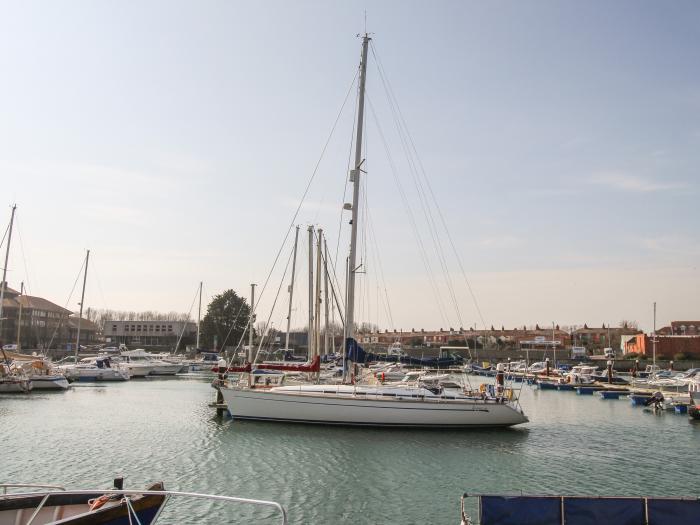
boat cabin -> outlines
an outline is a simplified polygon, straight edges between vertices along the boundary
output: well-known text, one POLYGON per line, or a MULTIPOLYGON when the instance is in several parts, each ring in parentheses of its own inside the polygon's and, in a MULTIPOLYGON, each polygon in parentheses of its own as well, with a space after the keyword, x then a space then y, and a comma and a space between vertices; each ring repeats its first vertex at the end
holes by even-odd
POLYGON ((251 387, 260 389, 277 387, 283 385, 285 374, 278 371, 272 370, 257 369, 251 372, 251 387))

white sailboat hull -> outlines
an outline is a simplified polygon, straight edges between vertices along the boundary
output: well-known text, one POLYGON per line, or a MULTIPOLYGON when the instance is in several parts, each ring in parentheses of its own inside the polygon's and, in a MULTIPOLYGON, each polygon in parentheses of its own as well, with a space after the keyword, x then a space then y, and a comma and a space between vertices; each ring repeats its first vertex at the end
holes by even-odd
POLYGON ((129 371, 112 368, 101 368, 95 367, 93 368, 81 368, 77 369, 73 368, 67 368, 65 371, 66 378, 70 381, 125 381, 130 379, 129 371))
POLYGON ((65 376, 61 375, 41 375, 37 376, 29 376, 34 390, 64 390, 69 388, 69 383, 65 376))
POLYGON ((441 397, 417 399, 410 399, 371 394, 353 395, 349 389, 340 394, 321 389, 304 392, 299 388, 295 393, 294 387, 282 387, 269 390, 260 390, 241 388, 222 388, 223 396, 229 411, 234 419, 244 419, 334 425, 394 427, 504 427, 520 424, 528 421, 523 413, 508 403, 462 398, 458 400, 447 400, 441 397))
POLYGON ((25 393, 31 391, 33 387, 31 381, 24 379, 9 378, 0 379, 0 393, 25 393))

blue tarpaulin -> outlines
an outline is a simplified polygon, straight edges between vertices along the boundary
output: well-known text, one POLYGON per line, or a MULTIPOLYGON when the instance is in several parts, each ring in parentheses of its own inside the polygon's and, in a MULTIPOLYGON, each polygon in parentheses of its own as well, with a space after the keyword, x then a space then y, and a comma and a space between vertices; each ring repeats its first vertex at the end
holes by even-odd
POLYGON ((658 499, 649 499, 647 506, 648 511, 649 525, 694 525, 700 523, 700 500, 685 500, 660 498, 658 499))
POLYGON ((480 525, 666 525, 692 525, 700 524, 700 499, 661 498, 607 497, 543 496, 514 496, 480 495, 480 525))
POLYGON ((644 523, 644 503, 642 499, 630 498, 598 498, 576 497, 564 497, 564 516, 566 525, 600 525, 604 524, 617 525, 640 525, 644 523))
POLYGON ((481 496, 481 525, 561 525, 561 501, 559 497, 519 496, 510 497, 504 496, 481 496))
POLYGON ((364 363, 366 358, 366 354, 362 347, 360 346, 354 338, 346 338, 346 359, 352 361, 356 363, 364 363))

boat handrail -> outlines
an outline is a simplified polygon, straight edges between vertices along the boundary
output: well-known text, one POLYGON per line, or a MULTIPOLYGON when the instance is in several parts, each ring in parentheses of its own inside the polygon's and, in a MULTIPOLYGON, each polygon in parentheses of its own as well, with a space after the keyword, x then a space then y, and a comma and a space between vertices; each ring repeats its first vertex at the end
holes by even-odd
MULTIPOLYGON (((246 498, 189 492, 165 490, 159 491, 131 489, 126 490, 108 489, 93 489, 89 490, 71 490, 63 493, 73 495, 103 495, 107 494, 129 496, 137 495, 142 496, 164 496, 168 498, 175 496, 228 502, 229 503, 239 503, 271 507, 277 510, 281 515, 281 521, 282 525, 288 525, 287 513, 286 509, 280 504, 273 501, 261 500, 246 498)), ((43 500, 34 512, 35 516, 51 495, 57 493, 57 491, 49 491, 45 492, 37 491, 38 492, 20 493, 12 493, 13 497, 35 496, 40 495, 44 496, 43 500)), ((54 488, 65 491, 64 487, 43 486, 45 487, 54 488)))
POLYGON ((2 489, 4 495, 8 494, 7 489, 10 488, 27 488, 50 489, 54 489, 58 491, 63 491, 67 490, 62 486, 56 485, 38 484, 20 483, 0 483, 0 489, 2 489))

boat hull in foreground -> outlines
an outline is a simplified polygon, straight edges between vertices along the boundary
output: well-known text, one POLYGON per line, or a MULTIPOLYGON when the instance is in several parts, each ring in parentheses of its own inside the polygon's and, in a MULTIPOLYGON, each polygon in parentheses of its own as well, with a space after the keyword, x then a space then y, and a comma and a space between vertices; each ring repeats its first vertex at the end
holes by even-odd
POLYGON ((406 389, 366 387, 314 385, 279 387, 271 389, 223 388, 221 390, 229 411, 234 419, 240 419, 332 425, 391 427, 455 428, 466 427, 506 427, 528 422, 527 417, 517 408, 510 403, 499 400, 435 395, 424 389, 414 389, 412 393, 406 389))

